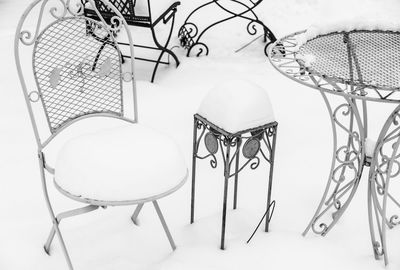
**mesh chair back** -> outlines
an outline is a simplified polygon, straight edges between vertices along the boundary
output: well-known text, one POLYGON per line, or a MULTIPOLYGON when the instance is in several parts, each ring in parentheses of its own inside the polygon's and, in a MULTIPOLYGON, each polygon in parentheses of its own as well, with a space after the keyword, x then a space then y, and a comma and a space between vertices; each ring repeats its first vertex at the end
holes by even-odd
POLYGON ((35 44, 33 65, 35 77, 51 131, 54 131, 68 121, 87 114, 104 112, 122 115, 123 111, 120 56, 112 36, 96 21, 91 21, 83 17, 78 17, 57 21, 51 25, 40 34, 35 44))
MULTIPOLYGON (((134 8, 136 3, 136 0, 109 0, 110 3, 114 5, 125 18, 132 18, 136 15, 135 14, 134 8)), ((95 3, 97 8, 102 15, 106 17, 113 16, 114 12, 106 5, 100 0, 95 0, 95 3)))
POLYGON ((134 59, 134 49, 133 40, 124 17, 108 0, 101 0, 114 11, 113 16, 107 20, 101 15, 96 6, 94 0, 87 0, 86 5, 92 9, 98 16, 95 20, 87 16, 84 12, 84 4, 79 0, 60 0, 56 1, 40 0, 33 0, 24 13, 17 26, 15 38, 15 57, 18 74, 34 132, 39 149, 46 147, 59 133, 71 124, 85 118, 95 116, 101 116, 117 118, 134 123, 138 122, 136 85, 134 74, 134 61, 127 62, 122 71, 122 55, 114 36, 117 32, 126 37, 129 45, 123 53, 134 59))

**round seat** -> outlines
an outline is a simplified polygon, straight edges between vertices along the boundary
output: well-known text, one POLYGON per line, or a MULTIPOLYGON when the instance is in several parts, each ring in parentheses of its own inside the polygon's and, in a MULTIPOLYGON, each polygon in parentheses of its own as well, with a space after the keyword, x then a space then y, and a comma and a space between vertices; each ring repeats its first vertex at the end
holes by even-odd
POLYGON ((180 188, 185 182, 187 178, 187 168, 183 158, 175 142, 163 134, 138 124, 132 124, 126 127, 110 129, 77 137, 67 142, 60 151, 57 158, 55 169, 54 183, 61 193, 73 199, 96 205, 124 205, 141 203, 155 200, 168 195, 180 188))
POLYGON ((210 91, 203 100, 198 110, 198 114, 206 119, 210 122, 230 133, 235 133, 249 129, 255 128, 275 121, 272 106, 267 92, 259 86, 251 82, 244 80, 233 80, 219 85, 210 91))

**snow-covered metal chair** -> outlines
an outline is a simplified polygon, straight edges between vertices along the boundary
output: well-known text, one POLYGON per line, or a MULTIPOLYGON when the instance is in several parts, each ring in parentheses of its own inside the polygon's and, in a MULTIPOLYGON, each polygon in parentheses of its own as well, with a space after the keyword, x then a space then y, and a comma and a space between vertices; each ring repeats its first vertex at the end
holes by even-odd
POLYGON ((187 168, 178 148, 174 142, 166 136, 138 123, 136 89, 134 73, 134 61, 131 61, 129 71, 122 72, 119 46, 113 35, 115 30, 128 36, 130 56, 134 56, 132 38, 126 22, 117 9, 107 0, 102 2, 116 13, 108 25, 98 12, 93 0, 88 0, 101 20, 94 20, 84 16, 81 4, 63 0, 55 1, 35 0, 24 13, 17 27, 15 39, 15 59, 21 84, 38 147, 38 158, 44 195, 53 226, 44 248, 48 255, 53 238, 57 235, 70 270, 73 267, 59 227, 61 220, 109 206, 138 205, 131 219, 135 223, 143 205, 149 202, 153 204, 173 250, 175 245, 161 212, 157 200, 176 191, 185 183, 187 176, 187 168), (68 198, 86 204, 81 208, 64 212, 56 215, 50 200, 47 186, 49 175, 53 177, 55 188, 68 198), (84 135, 74 136, 57 151, 56 161, 52 165, 48 153, 58 138, 69 135, 76 124, 84 135), (101 46, 104 47, 95 69, 91 68, 101 46), (102 123, 94 133, 84 131, 94 124, 102 123), (104 128, 104 124, 110 121, 113 127, 104 128), (32 31, 27 27, 32 27, 32 19, 36 22, 32 31))
MULTIPOLYGON (((160 64, 168 65, 170 56, 174 59, 177 67, 180 63, 178 58, 174 52, 168 48, 174 27, 177 8, 180 4, 180 2, 175 0, 163 0, 151 5, 151 0, 109 0, 119 11, 124 17, 129 26, 146 28, 150 29, 155 46, 135 44, 135 47, 160 51, 159 56, 155 59, 140 57, 135 57, 138 60, 156 63, 151 78, 151 82, 155 80, 156 73, 160 64), (159 36, 156 32, 156 27, 161 23, 165 25, 169 24, 169 32, 164 43, 159 40, 159 36), (162 59, 165 54, 169 55, 166 61, 162 59)), ((114 16, 114 12, 109 8, 100 0, 95 0, 96 7, 106 21, 108 21, 114 16)), ((89 5, 85 5, 84 11, 85 15, 96 20, 99 18, 95 11, 89 5)), ((120 45, 126 45, 126 42, 119 42, 120 45)), ((88 0, 82 0, 82 3, 87 3, 88 0)))
POLYGON ((212 168, 217 168, 218 162, 216 155, 220 152, 223 160, 224 186, 222 225, 220 249, 225 249, 225 235, 228 189, 229 180, 234 178, 234 194, 233 209, 237 209, 238 181, 239 173, 248 166, 253 170, 258 168, 262 159, 269 163, 269 171, 266 212, 263 218, 266 218, 265 231, 269 232, 269 226, 275 205, 271 197, 272 189, 273 172, 278 123, 276 122, 268 95, 263 89, 253 83, 242 80, 234 80, 222 84, 211 90, 202 102, 198 111, 194 116, 194 123, 192 167, 191 212, 190 223, 194 222, 196 174, 196 163, 197 159, 203 160, 208 159, 212 168))

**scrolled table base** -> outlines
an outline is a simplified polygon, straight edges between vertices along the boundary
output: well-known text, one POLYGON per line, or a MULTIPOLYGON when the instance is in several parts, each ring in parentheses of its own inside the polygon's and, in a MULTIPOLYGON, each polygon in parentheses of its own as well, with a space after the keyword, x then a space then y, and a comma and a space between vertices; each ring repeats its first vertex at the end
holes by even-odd
POLYGON ((362 121, 355 101, 349 98, 345 97, 345 103, 341 103, 337 106, 333 107, 325 93, 321 92, 323 98, 328 109, 331 121, 333 134, 333 151, 331 169, 323 196, 311 221, 303 233, 304 236, 311 228, 314 233, 322 235, 326 235, 329 231, 337 222, 345 211, 350 203, 358 187, 365 161, 365 152, 364 148, 365 134, 362 121))
POLYGON ((372 160, 369 175, 368 198, 368 213, 372 245, 376 260, 383 256, 386 265, 388 262, 388 258, 386 246, 386 229, 390 229, 399 224, 399 216, 395 214, 388 214, 388 205, 390 204, 396 208, 400 207, 400 204, 389 190, 390 182, 400 174, 399 148, 400 142, 400 104, 388 118, 379 136, 372 160))

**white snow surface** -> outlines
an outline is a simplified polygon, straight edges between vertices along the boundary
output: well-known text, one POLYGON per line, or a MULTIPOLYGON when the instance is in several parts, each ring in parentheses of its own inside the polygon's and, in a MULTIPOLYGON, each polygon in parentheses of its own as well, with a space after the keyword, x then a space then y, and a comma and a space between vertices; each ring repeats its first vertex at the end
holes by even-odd
MULTIPOLYGON (((390 263, 385 269, 382 260, 376 262, 372 251, 367 214, 367 185, 368 167, 364 172, 353 201, 337 224, 324 238, 310 232, 305 238, 301 234, 314 213, 323 193, 331 164, 333 139, 329 117, 321 95, 315 90, 291 81, 274 69, 264 55, 264 45, 260 39, 239 52, 234 52, 255 38, 247 34, 245 22, 238 20, 220 25, 205 35, 204 40, 210 48, 209 57, 187 58, 183 49, 174 49, 182 63, 177 69, 172 65, 160 68, 155 84, 148 83, 153 65, 137 61, 136 66, 138 85, 139 119, 141 124, 154 127, 171 136, 178 144, 189 167, 192 159, 193 116, 208 91, 222 82, 237 79, 249 80, 267 89, 274 106, 274 113, 279 125, 274 172, 273 197, 277 202, 269 233, 258 230, 250 244, 245 243, 265 211, 268 167, 262 162, 257 170, 244 169, 239 177, 238 210, 232 211, 232 181, 229 187, 225 252, 219 249, 223 192, 223 171, 220 155, 217 169, 211 169, 208 161, 197 161, 196 213, 194 224, 190 224, 190 185, 186 184, 181 189, 158 201, 177 244, 177 250, 172 253, 157 215, 150 205, 145 205, 139 217, 141 226, 134 226, 130 219, 135 207, 112 207, 62 221, 60 226, 75 269, 118 270, 132 269, 161 270, 235 270, 248 269, 367 270, 400 269, 400 231, 398 227, 387 231, 387 247, 390 263)), ((21 270, 44 270, 67 269, 57 236, 51 248, 51 256, 47 256, 42 249, 52 225, 43 196, 37 158, 37 150, 15 67, 13 52, 14 34, 18 19, 31 1, 25 0, 0 0, 0 87, 2 94, 0 101, 0 182, 0 269, 21 270)), ((358 16, 399 21, 400 2, 396 0, 284 0, 274 1, 264 0, 255 11, 278 38, 303 29, 315 23, 328 21, 333 18, 346 20, 358 16)), ((368 112, 369 139, 377 138, 384 121, 397 105, 369 103, 368 112)), ((84 206, 67 198, 54 189, 49 176, 49 194, 56 213, 84 206)), ((202 0, 183 0, 178 10, 176 26, 170 46, 178 45, 177 31, 190 11, 206 1, 202 0)), ((135 41, 149 40, 149 32, 133 29, 135 41)), ((204 21, 219 18, 220 11, 207 9, 204 21)), ((398 191, 398 181, 392 181, 390 185, 393 192, 398 191)), ((345 102, 341 97, 328 97, 338 104, 345 102)), ((399 209, 391 209, 390 213, 399 214, 399 209)), ((146 52, 137 49, 136 54, 141 55, 146 52)), ((159 31, 167 33, 166 28, 160 27, 159 31)), ((28 69, 33 62, 26 62, 28 69)), ((163 2, 152 0, 154 4, 163 2)))
POLYGON ((83 135, 72 139, 65 144, 58 155, 55 168, 55 182, 62 190, 77 197, 100 201, 104 201, 118 203, 130 201, 148 201, 152 198, 162 197, 182 186, 187 177, 187 167, 177 145, 167 136, 140 124, 128 124, 123 127, 99 131, 95 133, 83 135))
POLYGON ((234 133, 261 126, 275 121, 271 102, 267 93, 263 88, 251 82, 243 80, 231 80, 222 83, 211 90, 209 92, 203 100, 198 110, 198 113, 212 123, 225 130, 231 133, 234 133))

